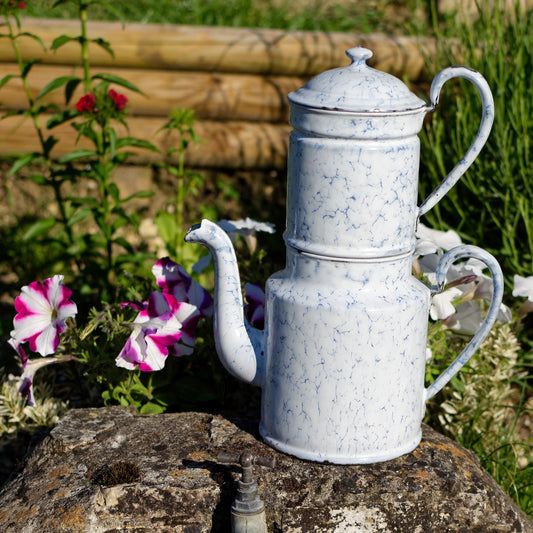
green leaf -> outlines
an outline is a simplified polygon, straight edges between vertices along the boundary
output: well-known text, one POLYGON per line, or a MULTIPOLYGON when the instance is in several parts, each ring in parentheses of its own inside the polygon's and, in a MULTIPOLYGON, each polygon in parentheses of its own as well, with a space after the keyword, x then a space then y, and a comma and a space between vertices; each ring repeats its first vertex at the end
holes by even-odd
POLYGON ((79 134, 76 140, 76 142, 79 140, 80 136, 84 136, 93 142, 96 147, 101 147, 102 140, 101 138, 101 134, 92 127, 92 121, 87 121, 80 124, 76 123, 72 123, 72 126, 77 130, 79 134))
POLYGON ((50 48, 52 50, 56 50, 65 44, 72 41, 79 41, 79 37, 73 37, 66 35, 61 35, 53 40, 52 44, 50 48))
POLYGON ((154 196, 154 192, 152 191, 145 190, 143 191, 139 191, 130 195, 122 200, 122 204, 136 198, 148 198, 154 196))
POLYGON ((131 245, 126 239, 122 237, 117 237, 119 238, 113 239, 113 244, 117 244, 121 246, 130 253, 133 253, 134 251, 133 247, 131 245))
POLYGON ((84 220, 90 216, 92 215, 92 210, 88 209, 79 209, 74 215, 69 218, 68 222, 68 226, 72 226, 84 220))
POLYGON ((53 148, 57 143, 58 141, 59 140, 51 135, 46 138, 46 139, 43 144, 43 150, 46 156, 48 156, 53 148))
POLYGON ((145 140, 132 137, 124 137, 118 139, 116 145, 116 149, 122 148, 127 146, 147 149, 155 152, 159 152, 159 150, 156 146, 149 142, 145 140))
POLYGON ((71 152, 67 154, 59 159, 59 163, 64 163, 80 159, 85 158, 93 157, 97 155, 97 152, 93 150, 87 149, 81 148, 83 149, 78 149, 71 152))
POLYGON ((120 192, 118 186, 114 183, 110 183, 108 187, 108 192, 111 197, 114 201, 114 202, 118 203, 120 198, 120 192))
POLYGON ((155 220, 158 232, 160 236, 166 244, 172 245, 176 242, 177 234, 176 222, 173 215, 165 211, 159 211, 156 216, 155 220))
POLYGON ((99 73, 91 77, 94 79, 100 79, 107 82, 116 84, 117 85, 122 86, 140 94, 145 94, 133 84, 125 79, 115 75, 107 73, 99 73))
POLYGON ((39 105, 34 107, 34 113, 36 114, 40 114, 52 112, 57 113, 61 111, 60 107, 56 104, 52 104, 48 103, 49 104, 45 104, 39 105))
MULTIPOLYGON (((118 400, 121 406, 126 407, 130 406, 130 402, 125 398, 121 396, 118 400)), ((138 404, 138 402, 134 402, 133 405, 137 406, 138 404)))
POLYGON ((74 92, 82 80, 79 78, 74 78, 70 80, 65 84, 65 102, 67 105, 70 101, 74 92))
POLYGON ((120 228, 123 227, 129 223, 130 221, 123 210, 116 208, 112 210, 113 213, 116 217, 111 226, 111 232, 114 233, 120 228))
POLYGON ((3 119, 11 116, 24 115, 29 115, 29 112, 26 110, 10 110, 8 111, 2 115, 1 119, 3 119))
POLYGON ((89 247, 87 243, 83 239, 79 238, 70 246, 66 249, 67 254, 73 257, 78 256, 86 252, 89 247))
POLYGON ((157 404, 152 402, 148 402, 142 406, 140 410, 140 414, 160 414, 164 412, 165 412, 166 408, 165 406, 157 404))
POLYGON ((132 152, 126 151, 122 151, 124 152, 117 153, 113 159, 113 163, 117 164, 115 165, 119 165, 122 163, 127 160, 130 155, 133 155, 132 152))
POLYGON ((48 120, 46 124, 47 129, 52 129, 57 126, 63 123, 71 120, 80 115, 78 112, 73 110, 65 110, 55 115, 48 120))
POLYGON ((18 78, 21 76, 13 74, 9 74, 5 76, 0 80, 0 89, 10 80, 14 78, 18 78))
POLYGON ((81 81, 80 78, 73 76, 62 76, 53 80, 44 87, 37 96, 35 100, 38 100, 50 92, 56 89, 73 80, 77 80, 81 81))
POLYGON ((24 179, 31 181, 39 185, 43 185, 48 183, 48 180, 43 175, 37 174, 33 174, 29 176, 25 176, 24 179))
POLYGON ((16 174, 20 170, 26 166, 34 160, 39 155, 35 153, 31 153, 23 156, 16 160, 8 172, 8 176, 12 176, 16 174))
POLYGON ((28 61, 24 63, 22 68, 21 75, 22 79, 25 79, 29 73, 34 64, 37 63, 37 59, 33 59, 28 61))
POLYGON ((44 51, 46 51, 46 47, 44 43, 40 37, 34 34, 27 32, 22 32, 18 34, 17 34, 16 38, 23 37, 28 37, 35 40, 40 44, 44 51))
POLYGON ((96 44, 102 48, 107 52, 113 57, 114 57, 114 53, 111 47, 109 42, 101 38, 95 38, 97 39, 93 39, 89 42, 92 42, 96 44))
POLYGON ((110 148, 110 157, 113 158, 115 157, 117 146, 117 137, 116 132, 113 128, 109 127, 107 131, 109 140, 110 148))
POLYGON ((93 207, 98 207, 99 203, 97 199, 89 196, 85 197, 67 197, 66 199, 71 202, 74 206, 84 206, 82 205, 93 207))
POLYGON ((41 235, 51 229, 56 223, 56 217, 50 217, 48 218, 39 220, 30 227, 23 236, 23 240, 26 241, 30 240, 35 237, 41 235))

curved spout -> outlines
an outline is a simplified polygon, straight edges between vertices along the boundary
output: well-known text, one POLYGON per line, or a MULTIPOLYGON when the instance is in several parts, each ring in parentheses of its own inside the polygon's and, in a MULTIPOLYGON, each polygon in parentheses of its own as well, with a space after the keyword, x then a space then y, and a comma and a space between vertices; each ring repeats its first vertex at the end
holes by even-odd
POLYGON ((200 224, 192 227, 185 237, 185 242, 196 242, 204 245, 209 249, 213 257, 215 269, 215 283, 214 306, 215 310, 214 329, 216 347, 219 358, 224 367, 234 376, 243 381, 254 385, 261 386, 263 379, 263 356, 261 350, 263 332, 252 327, 245 322, 240 280, 235 253, 231 241, 225 231, 211 221, 204 219, 200 224))

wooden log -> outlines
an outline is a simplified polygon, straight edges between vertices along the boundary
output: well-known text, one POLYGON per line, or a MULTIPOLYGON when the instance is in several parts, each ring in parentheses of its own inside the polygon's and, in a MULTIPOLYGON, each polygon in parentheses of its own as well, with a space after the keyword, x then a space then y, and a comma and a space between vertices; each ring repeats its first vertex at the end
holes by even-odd
MULTIPOLYGON (((221 122, 213 121, 197 121, 195 128, 202 142, 194 146, 189 146, 186 153, 186 164, 191 167, 200 168, 265 169, 284 169, 286 165, 289 132, 291 128, 287 124, 255 123, 236 121, 221 122)), ((169 148, 177 145, 177 134, 165 132, 156 133, 166 120, 159 117, 132 117, 128 120, 129 132, 117 122, 116 129, 119 136, 134 136, 148 140, 160 149, 160 154, 145 150, 131 148, 133 155, 127 162, 135 164, 149 164, 161 160, 169 148)), ((40 146, 33 125, 28 117, 12 116, 0 121, 0 157, 8 157, 39 150, 40 146)), ((50 131, 59 141, 53 151, 53 157, 58 158, 78 148, 94 148, 83 137, 77 145, 75 142, 77 134, 70 124, 66 123, 50 131)), ((48 118, 43 116, 42 123, 48 118)))
MULTIPOLYGON (((305 78, 278 76, 269 76, 181 71, 129 69, 113 69, 102 67, 97 72, 113 73, 126 79, 134 84, 144 92, 146 96, 122 88, 115 87, 128 96, 130 112, 135 115, 166 116, 172 108, 185 107, 193 109, 199 118, 214 120, 240 120, 278 122, 288 122, 288 102, 286 98, 287 93, 297 89, 305 83, 305 78)), ((34 98, 52 80, 60 76, 83 76, 81 68, 58 65, 34 65, 27 79, 34 98)), ((0 107, 4 109, 27 109, 27 102, 20 79, 11 79, 0 91, 0 107)), ((65 108, 64 93, 62 88, 47 96, 45 100, 65 108)), ((5 63, 0 65, 0 79, 5 75, 18 73, 17 64, 5 63)), ((70 102, 71 109, 83 93, 81 84, 70 102)))
MULTIPOLYGON (((300 76, 310 77, 325 70, 349 64, 344 51, 357 45, 372 49, 374 56, 369 62, 374 67, 396 75, 405 76, 413 82, 419 80, 424 74, 425 57, 434 57, 435 41, 430 38, 351 33, 288 31, 283 30, 128 23, 124 30, 119 22, 88 22, 88 37, 92 39, 101 37, 110 43, 115 53, 114 57, 92 42, 90 46, 91 63, 95 66, 182 70, 300 76)), ((25 60, 35 58, 50 64, 79 64, 79 45, 72 41, 54 52, 44 52, 38 42, 29 38, 21 38, 18 42, 25 60)), ((39 35, 48 49, 55 37, 64 34, 76 37, 80 33, 78 21, 25 18, 22 30, 39 35)), ((11 47, 4 44, 0 49, 0 61, 7 62, 15 61, 11 47)))

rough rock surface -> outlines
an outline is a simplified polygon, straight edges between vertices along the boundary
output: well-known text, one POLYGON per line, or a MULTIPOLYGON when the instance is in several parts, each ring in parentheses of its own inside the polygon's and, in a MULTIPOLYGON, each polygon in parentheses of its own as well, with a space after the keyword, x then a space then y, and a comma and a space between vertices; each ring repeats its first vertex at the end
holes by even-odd
POLYGON ((471 453, 426 426, 422 444, 413 452, 395 460, 373 465, 343 466, 306 462, 277 452, 261 442, 256 433, 257 422, 239 419, 227 420, 221 416, 202 413, 185 413, 142 416, 127 408, 72 409, 28 456, 21 470, 0 491, 0 531, 7 533, 59 533, 178 532, 230 532, 230 506, 234 496, 241 466, 218 463, 217 456, 220 452, 240 453, 246 449, 259 456, 276 456, 277 468, 253 467, 261 497, 265 501, 269 532, 407 532, 411 533, 450 532, 533 532, 533 522, 516 507, 478 463, 471 453))

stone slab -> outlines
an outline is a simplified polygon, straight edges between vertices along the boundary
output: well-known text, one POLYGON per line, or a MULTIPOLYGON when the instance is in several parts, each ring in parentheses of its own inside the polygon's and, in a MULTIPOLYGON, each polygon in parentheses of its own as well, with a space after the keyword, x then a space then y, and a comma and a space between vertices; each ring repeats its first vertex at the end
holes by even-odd
POLYGON ((260 495, 265 502, 269 531, 277 533, 338 532, 348 533, 385 532, 429 533, 434 532, 533 532, 533 523, 511 500, 482 468, 473 454, 424 425, 422 443, 415 451, 392 461, 370 465, 341 466, 308 462, 277 452, 262 442, 258 435, 256 421, 203 413, 182 413, 142 416, 127 408, 109 407, 98 409, 77 409, 69 411, 56 427, 29 454, 19 472, 15 473, 0 491, 0 531, 7 533, 108 533, 129 532, 194 533, 230 531, 230 510, 241 466, 218 463, 217 456, 220 452, 240 453, 246 449, 259 456, 274 456, 278 462, 276 468, 254 467, 260 495))

